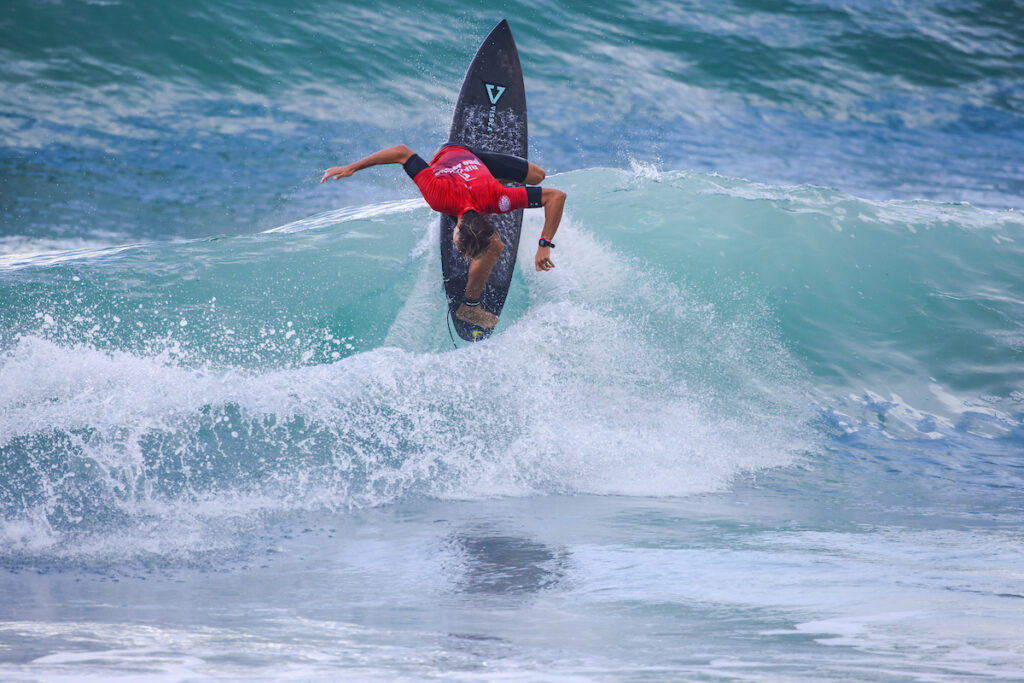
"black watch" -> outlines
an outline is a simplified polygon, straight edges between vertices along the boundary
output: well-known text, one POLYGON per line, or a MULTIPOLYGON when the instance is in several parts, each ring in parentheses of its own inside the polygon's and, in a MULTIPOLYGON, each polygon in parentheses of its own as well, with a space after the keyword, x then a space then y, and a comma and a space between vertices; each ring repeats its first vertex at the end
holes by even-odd
POLYGON ((541 237, 539 240, 539 246, 542 247, 547 247, 554 248, 555 244, 541 237))

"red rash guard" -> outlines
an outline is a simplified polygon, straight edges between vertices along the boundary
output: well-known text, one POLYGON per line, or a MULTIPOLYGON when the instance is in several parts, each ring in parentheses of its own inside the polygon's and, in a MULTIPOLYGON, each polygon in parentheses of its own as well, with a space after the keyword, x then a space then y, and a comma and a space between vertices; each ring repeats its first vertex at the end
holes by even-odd
POLYGON ((529 204, 525 187, 506 187, 496 180, 484 164, 469 150, 460 146, 445 146, 438 151, 427 167, 417 172, 413 179, 428 204, 433 210, 447 215, 460 216, 468 211, 483 213, 506 213, 513 210, 528 208, 529 204))

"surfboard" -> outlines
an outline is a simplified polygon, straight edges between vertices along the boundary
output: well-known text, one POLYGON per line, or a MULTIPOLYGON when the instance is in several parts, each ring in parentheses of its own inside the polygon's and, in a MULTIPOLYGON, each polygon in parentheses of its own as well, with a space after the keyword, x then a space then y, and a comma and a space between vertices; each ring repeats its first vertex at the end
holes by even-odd
MULTIPOLYGON (((505 153, 527 158, 527 120, 525 88, 517 49, 507 20, 502 20, 483 41, 468 69, 455 109, 448 141, 481 150, 505 153)), ((468 277, 469 263, 455 247, 452 236, 458 218, 446 215, 441 217, 440 244, 444 284, 451 321, 459 336, 466 341, 480 341, 490 336, 491 331, 463 321, 455 316, 455 312, 462 302, 468 277)), ((492 214, 488 216, 502 237, 505 247, 485 286, 481 301, 483 309, 500 316, 510 285, 516 261, 522 221, 522 209, 505 214, 492 214)))

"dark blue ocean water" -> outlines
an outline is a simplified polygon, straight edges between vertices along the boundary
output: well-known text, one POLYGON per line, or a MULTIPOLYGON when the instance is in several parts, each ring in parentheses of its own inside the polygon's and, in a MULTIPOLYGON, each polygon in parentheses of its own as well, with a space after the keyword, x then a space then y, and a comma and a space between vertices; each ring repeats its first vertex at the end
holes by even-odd
MULTIPOLYGON (((0 678, 155 679, 944 680, 1024 677, 1022 510, 1024 425, 1024 11, 1013 3, 494 3, 349 4, 12 2, 0 19, 0 678), (530 112, 530 155, 569 196, 552 273, 517 272, 497 334, 483 344, 454 347, 445 326, 436 219, 398 168, 379 168, 321 187, 321 171, 401 141, 427 157, 444 140, 461 77, 480 40, 506 15, 520 48, 530 112)), ((541 215, 527 212, 524 235, 539 234, 541 215)))

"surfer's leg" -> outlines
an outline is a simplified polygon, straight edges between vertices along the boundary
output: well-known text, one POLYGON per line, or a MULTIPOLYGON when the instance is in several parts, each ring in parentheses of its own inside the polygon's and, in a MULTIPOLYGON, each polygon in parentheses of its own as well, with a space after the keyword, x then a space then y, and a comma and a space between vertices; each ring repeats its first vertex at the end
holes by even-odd
POLYGON ((488 248, 481 254, 472 260, 469 267, 464 303, 456 310, 456 316, 463 320, 487 329, 493 327, 498 321, 498 317, 487 311, 480 308, 479 303, 483 293, 484 287, 494 267, 504 248, 503 243, 499 235, 495 233, 488 248))
POLYGON ((480 254, 474 258, 469 265, 467 283, 465 291, 465 297, 472 300, 479 299, 494 267, 504 249, 504 244, 496 231, 492 236, 490 245, 480 254))
POLYGON ((531 171, 535 168, 543 175, 543 171, 535 165, 520 157, 514 155, 471 149, 470 151, 480 159, 495 178, 500 180, 521 183, 536 184, 530 183, 531 171))
POLYGON ((530 185, 539 185, 546 177, 546 173, 543 168, 531 162, 528 162, 528 172, 525 180, 525 184, 530 185))

